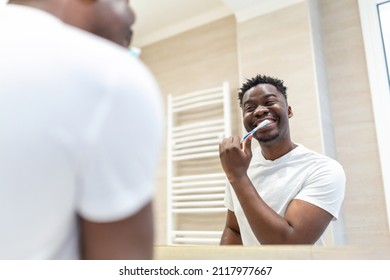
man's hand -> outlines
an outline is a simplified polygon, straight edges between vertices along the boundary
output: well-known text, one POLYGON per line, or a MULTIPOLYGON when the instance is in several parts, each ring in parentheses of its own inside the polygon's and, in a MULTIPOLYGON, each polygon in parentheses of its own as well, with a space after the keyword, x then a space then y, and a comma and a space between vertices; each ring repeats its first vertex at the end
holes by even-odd
POLYGON ((219 151, 221 164, 228 179, 231 181, 246 175, 252 156, 251 145, 252 135, 250 135, 241 145, 240 141, 240 137, 234 136, 228 138, 224 138, 222 142, 219 146, 219 151))

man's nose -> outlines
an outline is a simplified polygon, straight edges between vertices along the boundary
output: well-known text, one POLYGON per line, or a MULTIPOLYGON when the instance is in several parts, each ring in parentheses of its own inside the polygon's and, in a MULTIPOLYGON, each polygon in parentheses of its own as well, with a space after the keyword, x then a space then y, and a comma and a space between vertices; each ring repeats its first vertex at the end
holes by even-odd
POLYGON ((261 115, 268 112, 268 108, 265 106, 260 105, 258 106, 257 107, 254 112, 255 115, 261 115))

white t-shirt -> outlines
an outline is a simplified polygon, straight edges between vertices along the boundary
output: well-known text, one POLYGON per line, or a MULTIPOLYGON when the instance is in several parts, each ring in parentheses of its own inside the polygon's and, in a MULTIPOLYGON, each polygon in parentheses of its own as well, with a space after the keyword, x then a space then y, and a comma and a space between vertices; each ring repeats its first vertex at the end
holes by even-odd
MULTIPOLYGON (((312 151, 299 144, 297 147, 285 155, 275 160, 266 160, 258 147, 253 153, 253 157, 248 172, 248 176, 262 199, 276 212, 283 217, 289 204, 294 199, 299 199, 315 205, 329 212, 336 221, 344 198, 345 186, 345 175, 342 166, 337 162, 330 158, 312 151)), ((225 203, 228 209, 235 213, 239 226, 243 245, 258 245, 260 244, 250 227, 242 208, 232 187, 228 185, 226 190, 225 203)), ((323 245, 323 237, 317 241, 317 245, 323 245)))
POLYGON ((128 56, 128 51, 106 40, 67 25, 51 15, 39 10, 17 5, 9 5, 0 10, 0 220, 0 259, 75 259, 79 257, 78 244, 77 215, 94 222, 108 222, 123 219, 136 213, 151 200, 153 194, 155 174, 161 149, 162 125, 162 109, 158 86, 148 69, 138 59, 128 56))

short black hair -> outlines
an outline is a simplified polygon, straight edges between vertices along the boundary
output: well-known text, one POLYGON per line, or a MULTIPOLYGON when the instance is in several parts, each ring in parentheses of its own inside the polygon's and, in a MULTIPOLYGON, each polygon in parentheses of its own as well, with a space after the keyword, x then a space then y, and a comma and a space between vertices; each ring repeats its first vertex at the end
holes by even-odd
POLYGON ((269 84, 275 86, 280 93, 287 99, 287 92, 286 94, 287 87, 283 85, 284 81, 277 78, 272 77, 264 75, 257 74, 256 76, 250 79, 246 79, 246 81, 241 87, 239 93, 238 91, 238 96, 240 107, 242 107, 242 103, 243 97, 245 93, 246 92, 253 87, 260 84, 269 84))

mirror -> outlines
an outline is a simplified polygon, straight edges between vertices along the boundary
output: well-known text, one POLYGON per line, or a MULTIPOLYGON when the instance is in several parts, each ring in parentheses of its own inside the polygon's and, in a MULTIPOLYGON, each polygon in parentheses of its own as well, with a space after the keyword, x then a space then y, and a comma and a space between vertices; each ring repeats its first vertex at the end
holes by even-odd
MULTIPOLYGON (((376 126, 371 105, 372 98, 365 57, 364 41, 362 36, 361 17, 358 1, 282 1, 284 5, 278 5, 273 1, 247 1, 221 0, 207 1, 207 7, 201 7, 201 1, 168 1, 144 4, 142 0, 135 0, 130 2, 137 14, 139 25, 135 24, 135 35, 133 45, 142 49, 141 58, 153 72, 160 86, 165 107, 168 94, 181 94, 215 87, 227 80, 230 85, 232 134, 243 135, 241 114, 236 95, 242 81, 259 73, 275 76, 284 80, 288 90, 289 102, 295 114, 290 123, 293 141, 338 160, 345 168, 347 179, 346 196, 341 217, 333 226, 329 235, 329 245, 378 245, 390 243, 386 199, 383 194, 386 189, 383 179, 376 135, 376 126), (145 22, 160 25, 146 28, 145 22), (167 18, 177 20, 172 24, 167 18)), ((164 152, 161 162, 161 167, 157 177, 156 214, 156 245, 167 245, 167 156, 164 152)), ((184 218, 182 226, 186 229, 190 220, 184 218)), ((200 217, 199 228, 208 227, 200 217)), ((219 220, 222 230, 224 226, 224 214, 219 220)), ((210 164, 203 162, 201 166, 210 164)))

